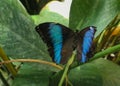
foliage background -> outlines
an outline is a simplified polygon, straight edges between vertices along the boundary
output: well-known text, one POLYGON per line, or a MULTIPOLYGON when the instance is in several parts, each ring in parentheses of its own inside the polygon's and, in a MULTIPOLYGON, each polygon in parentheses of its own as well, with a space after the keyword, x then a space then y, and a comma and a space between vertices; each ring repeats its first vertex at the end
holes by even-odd
MULTIPOLYGON (((110 22, 120 11, 120 0, 91 0, 93 1, 87 0, 75 0, 72 2, 69 21, 62 16, 56 13, 51 12, 50 13, 48 9, 43 9, 39 14, 39 15, 34 16, 30 16, 26 11, 22 4, 17 0, 0 0, 0 44, 5 51, 8 56, 13 59, 22 58, 31 58, 42 59, 47 61, 51 61, 51 60, 48 54, 46 45, 43 42, 39 36, 35 31, 34 29, 36 25, 36 24, 44 22, 52 21, 53 22, 58 22, 67 26, 69 25, 70 28, 74 30, 79 29, 79 30, 85 27, 90 25, 97 26, 97 32, 96 37, 110 22)), ((78 85, 85 86, 119 86, 120 84, 120 76, 118 76, 120 72, 120 70, 119 66, 109 61, 102 59, 98 59, 96 60, 85 64, 72 69, 71 70, 68 75, 69 78, 71 82, 74 86, 78 85)), ((59 71, 56 69, 48 65, 44 65, 35 63, 24 63, 21 67, 11 86, 41 86, 48 86, 50 78, 54 72, 59 71)))

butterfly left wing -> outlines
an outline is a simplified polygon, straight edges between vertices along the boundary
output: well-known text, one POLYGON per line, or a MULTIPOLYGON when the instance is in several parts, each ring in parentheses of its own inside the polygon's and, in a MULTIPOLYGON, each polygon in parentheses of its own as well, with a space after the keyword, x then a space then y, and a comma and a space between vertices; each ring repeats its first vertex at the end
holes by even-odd
POLYGON ((78 32, 77 36, 78 34, 78 38, 77 51, 77 56, 78 60, 79 60, 84 63, 85 62, 87 61, 87 54, 89 53, 92 46, 92 44, 95 32, 96 32, 96 27, 92 26, 90 26, 84 29, 79 32, 78 32))
POLYGON ((71 55, 73 48, 72 50, 72 46, 73 40, 71 43, 70 40, 72 40, 74 36, 74 32, 68 28, 60 24, 51 22, 46 22, 48 23, 43 23, 37 26, 36 29, 36 30, 39 34, 45 43, 47 44, 49 53, 55 63, 56 62, 57 64, 62 63, 67 63, 65 62, 69 59, 67 58, 71 55), (66 41, 67 40, 69 41, 66 41), (66 45, 68 46, 65 46, 66 45))

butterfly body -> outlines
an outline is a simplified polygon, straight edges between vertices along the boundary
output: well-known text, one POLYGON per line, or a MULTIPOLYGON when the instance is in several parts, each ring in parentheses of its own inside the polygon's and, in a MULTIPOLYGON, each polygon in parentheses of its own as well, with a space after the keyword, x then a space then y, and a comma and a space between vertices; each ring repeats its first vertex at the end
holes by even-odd
POLYGON ((66 63, 69 57, 71 56, 74 49, 77 49, 77 56, 78 60, 82 61, 80 62, 85 62, 87 57, 88 56, 86 56, 89 51, 90 47, 91 47, 92 41, 95 31, 95 27, 92 26, 88 28, 88 27, 79 32, 74 32, 68 28, 60 24, 51 22, 47 22, 49 23, 43 23, 37 26, 36 29, 36 30, 39 34, 45 43, 47 44, 49 53, 55 63, 56 62, 57 64, 62 63, 66 63))

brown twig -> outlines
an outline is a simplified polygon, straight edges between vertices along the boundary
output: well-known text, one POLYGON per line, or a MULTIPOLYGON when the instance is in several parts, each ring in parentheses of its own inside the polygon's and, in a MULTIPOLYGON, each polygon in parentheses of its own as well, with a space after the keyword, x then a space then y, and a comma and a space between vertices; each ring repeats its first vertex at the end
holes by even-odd
POLYGON ((62 66, 58 65, 55 63, 41 60, 35 59, 14 59, 16 60, 12 60, 0 62, 0 65, 5 64, 11 63, 14 62, 28 62, 37 63, 49 65, 57 68, 61 70, 64 68, 62 66))

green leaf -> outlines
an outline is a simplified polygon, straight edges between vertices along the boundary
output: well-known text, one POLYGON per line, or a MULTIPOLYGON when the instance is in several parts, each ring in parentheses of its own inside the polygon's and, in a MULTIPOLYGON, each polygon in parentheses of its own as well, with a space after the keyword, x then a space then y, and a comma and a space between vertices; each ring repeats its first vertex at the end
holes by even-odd
POLYGON ((120 84, 120 68, 119 66, 115 64, 110 61, 106 60, 102 58, 98 59, 93 61, 94 62, 84 64, 84 65, 79 66, 71 70, 69 74, 69 78, 70 80, 73 84, 73 86, 79 86, 77 85, 84 86, 119 86, 120 84))
POLYGON ((54 22, 62 24, 66 26, 68 26, 69 20, 66 18, 65 18, 61 15, 55 12, 50 11, 47 6, 42 9, 44 10, 40 10, 42 11, 38 14, 40 15, 36 15, 32 16, 33 19, 36 25, 41 24, 39 23, 50 22, 54 22))
POLYGON ((12 86, 48 86, 49 85, 49 81, 50 77, 52 74, 53 68, 49 66, 43 65, 39 64, 41 65, 35 64, 27 63, 29 64, 25 64, 23 65, 18 73, 17 77, 14 79, 12 86))
POLYGON ((0 0, 0 15, 1 13, 0 20, 0 43, 3 48, 8 56, 14 58, 41 58, 48 59, 49 55, 45 53, 47 52, 46 47, 40 38, 38 34, 35 30, 35 25, 33 21, 22 6, 20 2, 15 0, 0 0))
POLYGON ((83 0, 85 1, 81 0, 73 0, 71 7, 70 16, 70 24, 69 24, 71 28, 81 29, 87 26, 96 26, 97 28, 97 36, 109 23, 120 11, 120 0, 83 0))

